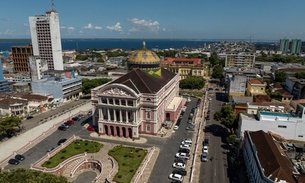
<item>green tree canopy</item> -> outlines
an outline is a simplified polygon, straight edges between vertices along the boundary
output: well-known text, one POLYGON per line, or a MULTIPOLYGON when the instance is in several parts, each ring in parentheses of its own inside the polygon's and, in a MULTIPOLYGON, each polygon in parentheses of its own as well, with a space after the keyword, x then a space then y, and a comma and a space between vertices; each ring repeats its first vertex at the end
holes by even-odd
POLYGON ((225 75, 223 73, 224 71, 222 66, 218 65, 216 65, 215 67, 214 65, 212 76, 213 78, 217 78, 220 79, 224 77, 223 75, 225 75))
POLYGON ((167 57, 175 57, 175 55, 179 52, 175 50, 170 50, 166 51, 159 51, 155 53, 160 57, 160 56, 167 57))
POLYGON ((8 134, 14 130, 14 128, 20 128, 22 123, 21 119, 18 116, 6 114, 2 116, 0 116, 0 130, 2 134, 4 132, 8 134))
POLYGON ((232 105, 226 105, 222 107, 220 111, 215 112, 214 117, 214 118, 216 121, 220 121, 222 125, 223 125, 227 128, 232 132, 232 129, 235 128, 236 128, 236 122, 239 122, 236 120, 236 116, 231 106, 232 105))
POLYGON ((275 74, 275 82, 285 83, 283 82, 285 82, 287 77, 287 73, 283 71, 276 71, 275 74))
POLYGON ((227 139, 228 143, 233 145, 233 147, 236 143, 237 135, 233 134, 231 134, 227 139))
POLYGON ((61 176, 57 176, 50 173, 47 173, 39 171, 21 168, 17 168, 19 169, 11 169, 8 171, 4 171, 0 172, 0 182, 3 183, 68 183, 68 181, 65 177, 61 176))
POLYGON ((92 80, 85 78, 83 78, 82 81, 82 86, 81 91, 85 94, 87 94, 91 92, 91 88, 92 89, 96 87, 106 83, 112 80, 107 78, 91 79, 92 80))
POLYGON ((199 76, 190 76, 185 79, 181 80, 180 79, 179 87, 182 89, 202 89, 204 87, 205 83, 206 82, 204 78, 199 76))
POLYGON ((215 65, 219 64, 219 60, 216 52, 213 52, 210 57, 209 60, 211 66, 215 66, 215 65))
POLYGON ((297 74, 296 72, 294 76, 299 79, 305 79, 305 72, 297 72, 297 74))

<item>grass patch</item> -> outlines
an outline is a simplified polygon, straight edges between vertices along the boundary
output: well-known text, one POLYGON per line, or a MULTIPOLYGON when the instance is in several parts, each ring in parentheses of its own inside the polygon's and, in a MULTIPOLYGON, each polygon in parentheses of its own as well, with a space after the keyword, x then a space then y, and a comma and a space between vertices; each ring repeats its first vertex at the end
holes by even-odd
POLYGON ((55 167, 62 162, 71 157, 76 155, 81 154, 85 152, 90 153, 95 153, 99 151, 102 147, 103 146, 101 143, 85 140, 75 140, 70 144, 59 152, 53 156, 47 161, 42 164, 42 167, 50 168, 54 168, 55 167))
POLYGON ((142 149, 138 148, 129 147, 125 147, 121 145, 118 145, 107 153, 111 156, 118 162, 119 166, 119 170, 117 174, 115 176, 113 180, 118 183, 127 183, 131 182, 131 180, 136 172, 136 171, 140 165, 147 153, 147 150, 142 149))
POLYGON ((181 95, 185 94, 186 93, 191 96, 203 97, 201 96, 203 96, 203 92, 189 91, 184 90, 180 90, 179 93, 181 95))

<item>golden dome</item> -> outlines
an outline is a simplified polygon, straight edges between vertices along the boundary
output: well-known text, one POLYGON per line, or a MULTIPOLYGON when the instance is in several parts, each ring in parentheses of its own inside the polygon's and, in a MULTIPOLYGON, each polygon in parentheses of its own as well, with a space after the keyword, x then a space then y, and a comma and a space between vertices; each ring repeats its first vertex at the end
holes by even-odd
POLYGON ((143 64, 159 63, 161 62, 160 59, 157 54, 152 51, 149 50, 145 48, 145 43, 143 43, 143 48, 139 50, 134 51, 129 57, 128 62, 132 63, 143 64))

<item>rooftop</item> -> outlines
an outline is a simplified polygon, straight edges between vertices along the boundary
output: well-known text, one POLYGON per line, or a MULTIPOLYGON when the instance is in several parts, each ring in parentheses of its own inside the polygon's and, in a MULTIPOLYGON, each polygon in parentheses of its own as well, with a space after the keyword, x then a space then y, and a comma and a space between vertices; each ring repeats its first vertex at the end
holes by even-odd
POLYGON ((251 85, 254 84, 258 84, 260 85, 265 84, 263 82, 257 79, 249 79, 248 81, 251 85))

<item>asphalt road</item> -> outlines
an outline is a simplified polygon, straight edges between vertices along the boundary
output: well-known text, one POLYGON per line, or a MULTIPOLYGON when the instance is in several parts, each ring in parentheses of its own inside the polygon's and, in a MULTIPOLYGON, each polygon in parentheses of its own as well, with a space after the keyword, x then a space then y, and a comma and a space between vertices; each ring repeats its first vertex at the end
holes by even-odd
POLYGON ((228 170, 227 152, 228 148, 225 142, 227 131, 220 123, 214 120, 213 117, 214 113, 220 109, 224 99, 221 92, 212 90, 208 92, 211 97, 212 95, 212 101, 209 102, 209 107, 211 119, 207 121, 206 125, 211 129, 211 133, 206 133, 206 137, 209 138, 209 143, 208 162, 202 162, 200 173, 201 177, 200 179, 200 183, 207 183, 205 182, 214 183, 229 183, 228 170))

